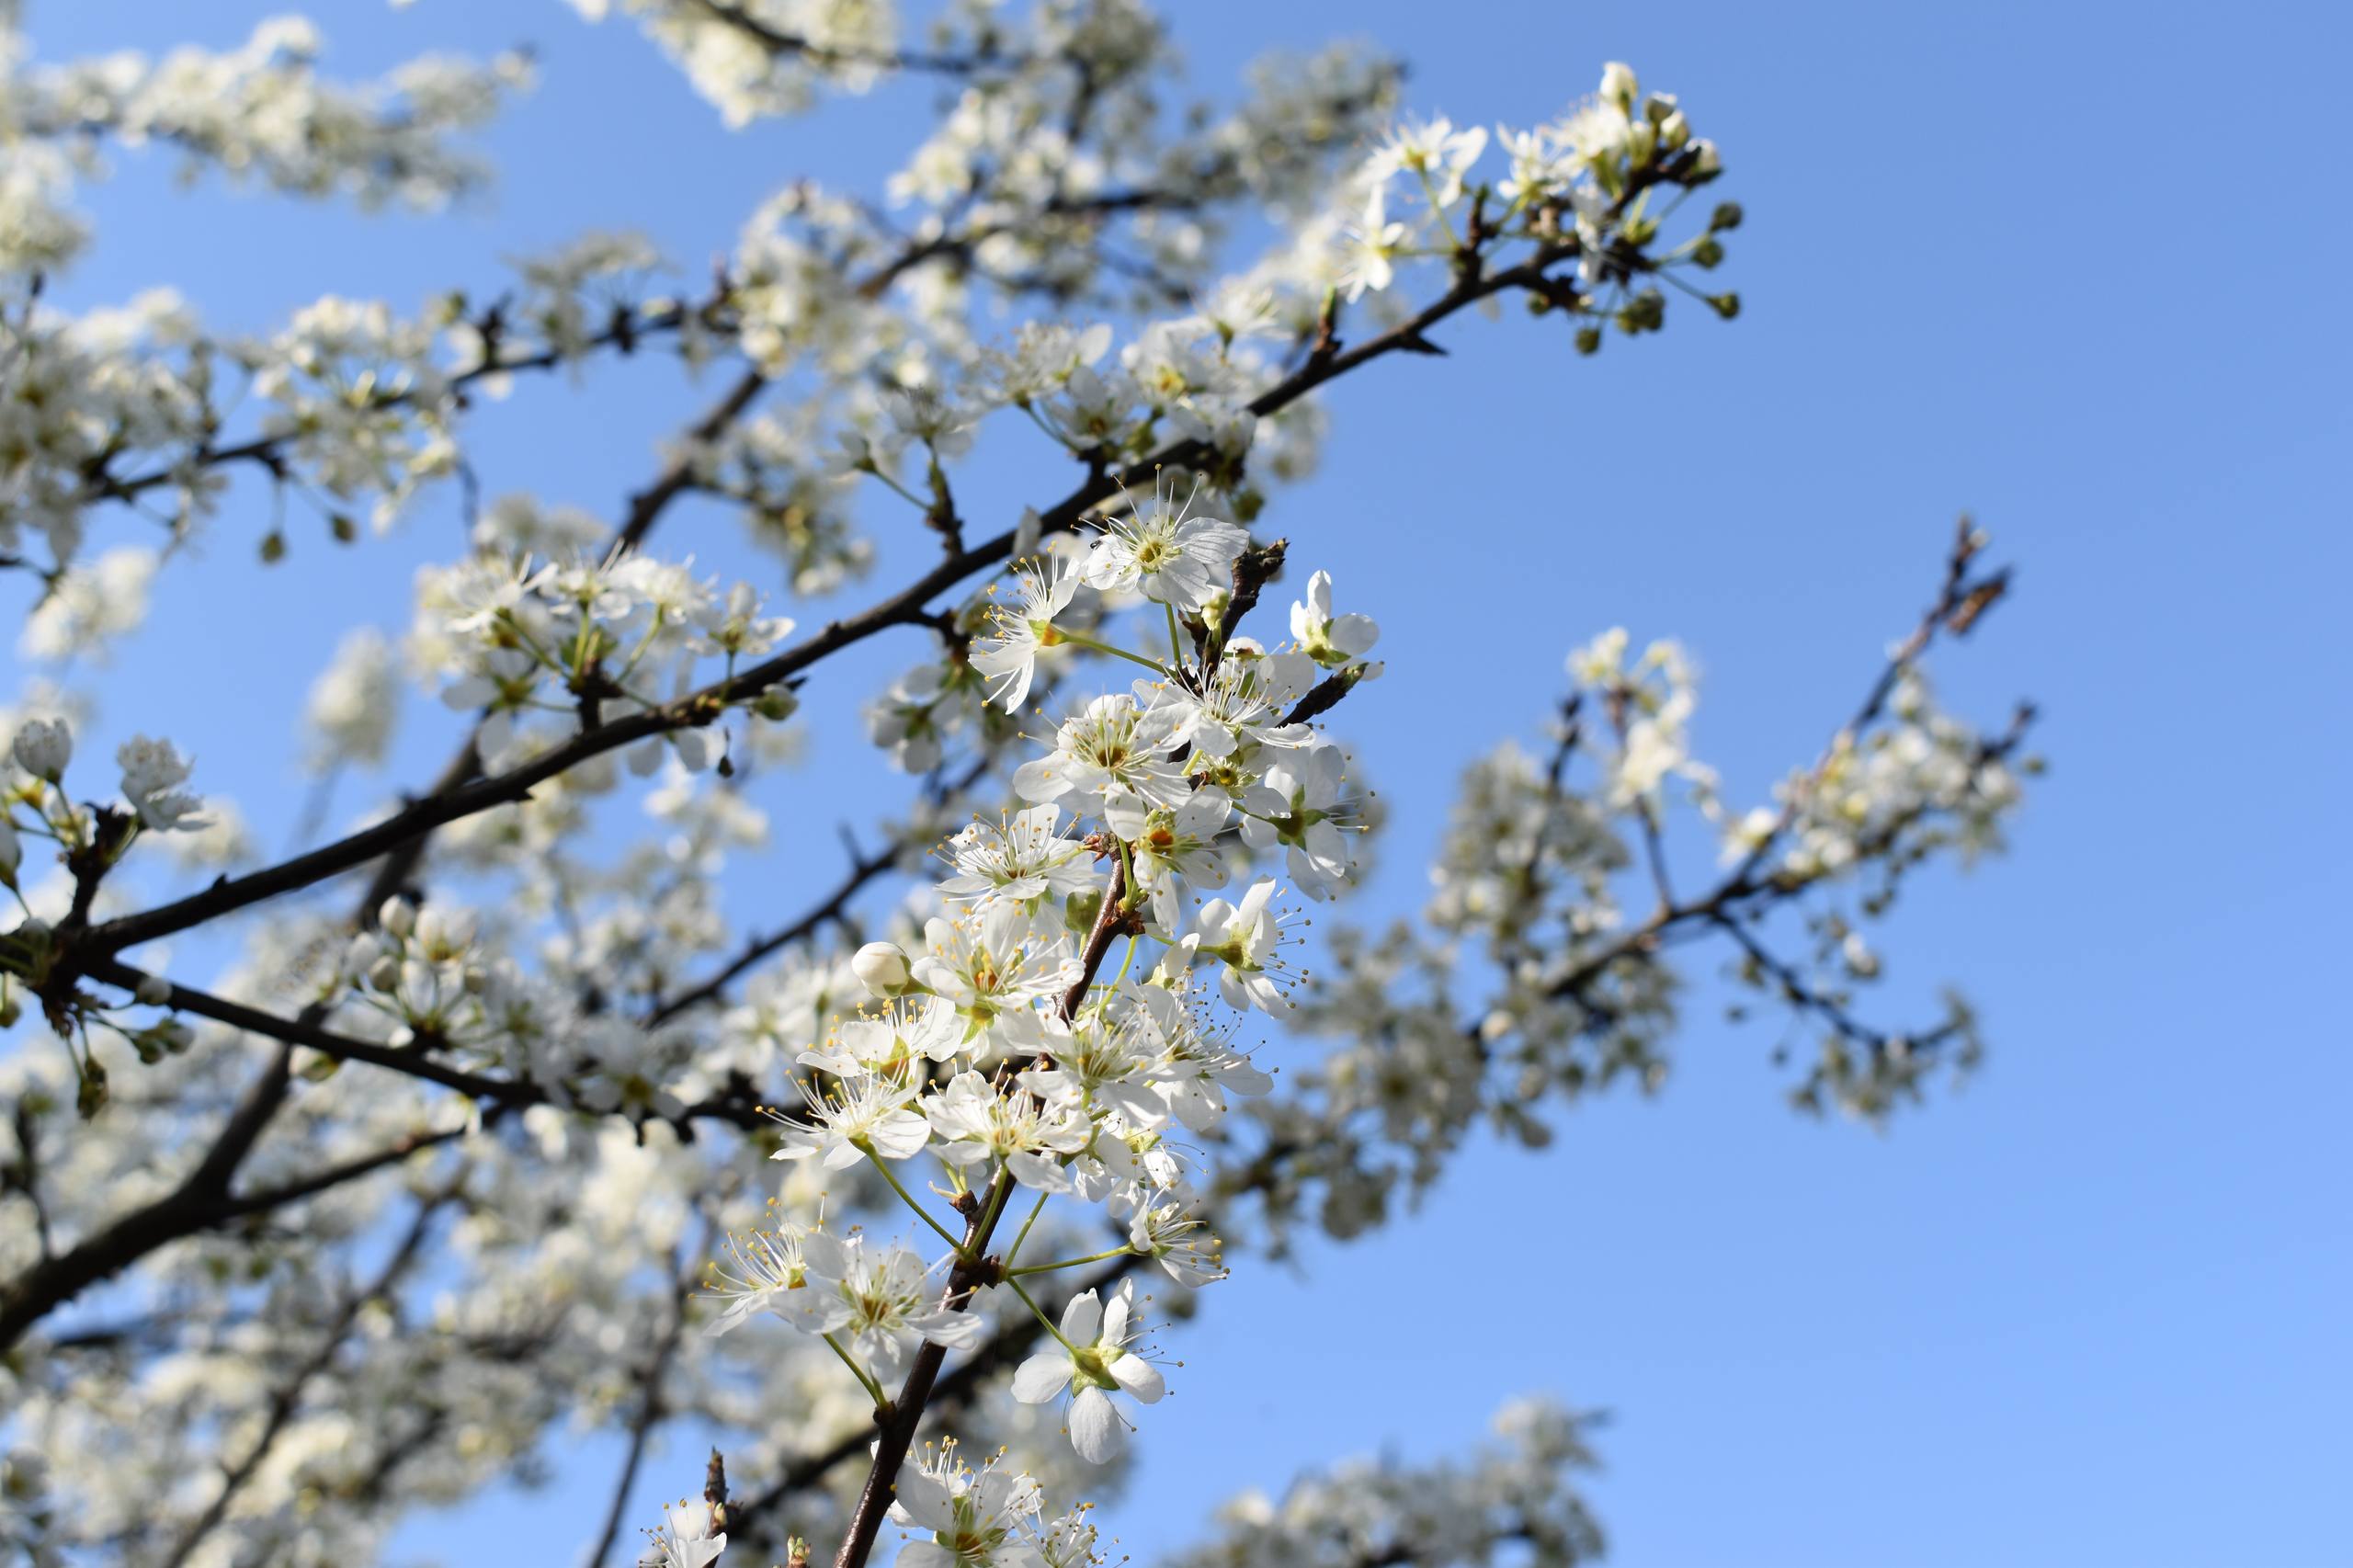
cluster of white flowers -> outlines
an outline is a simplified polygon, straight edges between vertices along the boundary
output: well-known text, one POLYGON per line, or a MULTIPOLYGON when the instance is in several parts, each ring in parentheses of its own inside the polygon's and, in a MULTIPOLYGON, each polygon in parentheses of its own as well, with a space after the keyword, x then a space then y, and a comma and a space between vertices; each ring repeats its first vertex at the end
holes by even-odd
POLYGON ((11 17, 0 17, 0 139, 11 143, 0 199, 0 274, 52 269, 79 248, 78 226, 54 206, 78 145, 101 137, 128 148, 156 142, 185 154, 191 169, 207 166, 299 195, 348 194, 370 207, 392 199, 426 207, 479 186, 488 176, 483 164, 450 146, 450 137, 487 122, 504 96, 528 85, 531 69, 523 55, 505 55, 484 67, 448 58, 425 58, 399 68, 380 84, 346 85, 322 80, 313 70, 322 48, 316 28, 299 17, 261 22, 243 47, 222 52, 182 47, 155 61, 130 51, 62 66, 21 67, 11 17))
POLYGON ((896 1562, 907 1568, 1080 1568, 1101 1561, 1095 1551, 1097 1532, 1084 1506, 1050 1517, 1045 1513, 1043 1487, 1029 1473, 1008 1468, 1000 1455, 975 1471, 963 1460, 952 1438, 931 1449, 902 1470, 894 1487, 890 1520, 917 1534, 899 1551, 896 1562))
MULTIPOLYGON (((1237 903, 1189 894, 1227 885, 1228 858, 1282 849, 1307 891, 1327 897, 1350 878, 1354 818, 1336 747, 1286 714, 1324 668, 1306 651, 1265 651, 1224 623, 1246 532, 1160 494, 1108 522, 1082 560, 1026 563, 1019 605, 997 608, 973 657, 1007 709, 1024 702, 1041 653, 1078 645, 1152 665, 1155 677, 1095 699, 1051 732, 1051 749, 1016 770, 1015 790, 1033 805, 994 823, 977 818, 940 847, 952 870, 935 889, 950 912, 930 918, 915 952, 884 940, 864 946, 851 967, 879 1003, 801 1053, 803 1110, 785 1120, 777 1157, 845 1171, 870 1164, 954 1250, 928 1270, 904 1243, 880 1249, 796 1222, 740 1237, 714 1288, 731 1301, 720 1330, 762 1310, 836 1344, 878 1400, 915 1340, 961 1348, 979 1332, 968 1285, 943 1285, 938 1276, 974 1263, 1016 1190, 1030 1194, 1030 1223, 1055 1195, 1104 1207, 1124 1241, 1108 1251, 1063 1262, 1020 1264, 1029 1222, 988 1278, 1029 1301, 1022 1278, 1124 1254, 1151 1260, 1188 1288, 1223 1277, 1217 1243, 1198 1216, 1189 1151, 1174 1134, 1212 1135, 1234 1096, 1262 1096, 1273 1085, 1211 1008, 1211 985, 1234 1011, 1286 1012, 1291 972, 1272 879, 1256 880, 1237 903), (1102 593, 1160 605, 1173 635, 1165 660, 1064 628, 1056 620, 1080 578, 1102 593), (969 1232, 960 1240, 893 1170, 931 1153, 969 1232), (1148 968, 1136 960, 1145 938, 1162 949, 1148 968)), ((1131 1346, 1138 1329, 1131 1281, 1104 1301, 1091 1290, 1072 1298, 1058 1324, 1039 1315, 1061 1346, 1024 1363, 1013 1390, 1026 1403, 1069 1397, 1073 1447, 1090 1463, 1112 1459, 1130 1427, 1108 1390, 1151 1403, 1162 1395, 1161 1374, 1131 1346)), ((1328 577, 1291 614, 1329 657, 1338 639, 1363 653, 1379 636, 1369 616, 1333 617, 1328 577)))
POLYGON ((191 833, 205 826, 202 799, 180 788, 189 778, 193 766, 170 742, 138 735, 118 748, 121 794, 130 811, 114 810, 121 831, 110 831, 92 808, 70 800, 63 780, 74 751, 71 722, 57 718, 29 720, 16 730, 7 756, 0 768, 0 881, 14 888, 21 854, 21 834, 55 840, 63 856, 91 850, 118 858, 139 831, 191 833))
MULTIPOLYGON (((142 295, 126 309, 66 319, 37 306, 0 328, 0 556, 17 557, 31 536, 41 538, 61 568, 81 551, 88 475, 119 451, 166 451, 191 446, 208 434, 206 389, 211 377, 209 350, 194 343, 194 320, 177 296, 160 290, 142 295)), ((28 653, 51 658, 74 650, 88 633, 56 629, 28 635, 28 653)), ((69 576, 59 594, 89 594, 69 576)), ((138 612, 115 610, 115 620, 136 623, 138 612)), ((87 597, 113 601, 112 593, 87 597)))
POLYGON ((1893 722, 1859 737, 1843 731, 1824 764, 1793 776, 1779 788, 1780 808, 1758 807, 1733 826, 1727 837, 1726 857, 1747 853, 1786 818, 1787 846, 1780 852, 1780 866, 1788 876, 1813 881, 1874 864, 1893 875, 1949 844, 1966 859, 2002 847, 2005 822, 2021 801, 2022 781, 2004 756, 1991 752, 1982 731, 1938 707, 1925 672, 1908 666, 1898 679, 1888 704, 1893 722))
MULTIPOLYGON (((324 778, 288 859, 237 877, 192 869, 248 835, 165 741, 121 744, 119 801, 70 795, 74 736, 102 733, 91 693, 34 685, 0 721, 0 883, 21 890, 1 932, 0 1149, 0 1543, 48 1559, 362 1563, 404 1514, 534 1470, 566 1429, 707 1426, 755 1486, 665 1511, 646 1562, 803 1561, 788 1531, 871 1543, 882 1500, 918 1568, 1078 1568, 1097 1556, 1088 1516, 1042 1503, 1109 1483, 1168 1375, 1151 1340, 1229 1270, 1225 1244, 1275 1250, 1302 1211, 1339 1236, 1369 1228, 1483 1126, 1540 1142, 1549 1102, 1608 1081, 1660 1082, 1683 934, 1758 943, 1737 977, 1826 1027, 1799 1097, 1875 1115, 1975 1044, 1967 1013, 1900 1035, 1851 1020, 1880 876, 1928 853, 1994 846, 2017 796, 2006 749, 1935 710, 1908 653, 1872 721, 1732 828, 1727 881, 1669 900, 1646 841, 1713 794, 1691 751, 1696 677, 1678 651, 1597 644, 1549 754, 1505 747, 1469 773, 1423 920, 1375 935, 1325 927, 1311 983, 1300 909, 1362 881, 1379 803, 1320 720, 1380 669, 1378 625, 1256 527, 1274 488, 1316 460, 1324 380, 1435 347, 1441 320, 1514 293, 1583 347, 1659 325, 1662 295, 1719 264, 1737 208, 1661 232, 1717 165, 1674 103, 1613 66, 1594 101, 1532 132, 1392 119, 1399 69, 1346 50, 1259 67, 1238 103, 1181 105, 1171 32, 1134 0, 952 1, 920 28, 866 0, 620 0, 735 120, 916 72, 947 81, 939 123, 871 199, 798 178, 754 210, 706 282, 684 283, 646 238, 599 229, 517 262, 506 286, 425 292, 422 310, 327 297, 247 341, 215 338, 171 295, 74 315, 37 284, 85 241, 69 202, 104 142, 159 142, 289 192, 426 200, 476 183, 459 145, 516 72, 425 65, 371 89, 321 85, 307 28, 272 23, 244 51, 35 69, 0 6, 0 563, 27 574, 27 655, 77 662, 140 624, 159 564, 244 511, 235 474, 316 504, 339 539, 391 522, 442 474, 494 472, 496 449, 460 450, 472 402, 648 345, 720 383, 617 517, 494 491, 471 516, 469 553, 421 573, 409 637, 346 637, 303 714, 304 760, 320 773, 385 758, 409 677, 465 714, 448 782, 329 831, 324 778), (844 875, 796 913, 739 904, 809 862, 755 863, 806 727, 789 723, 801 670, 870 635, 907 661, 869 720, 912 797, 851 833, 844 875), (813 636, 648 536, 677 497, 730 509, 801 597, 831 594, 898 548, 868 512, 898 514, 938 566, 813 636), (965 466, 1010 428, 1068 474, 1025 513, 965 466), (1330 1048, 1262 1069, 1255 1031, 1277 1026, 1330 1048), (1813 960, 1779 959, 1780 906, 1811 923, 1813 960), (1021 1458, 967 1467, 941 1430, 1021 1458), (1230 254, 1273 222, 1278 235, 1255 265, 1230 254), (181 857, 123 854, 158 833, 181 857)), ((1584 1461, 1572 1419, 1529 1411, 1477 1467, 1349 1471, 1244 1507, 1232 1559, 1349 1567, 1596 1550, 1560 1471, 1584 1461)), ((264 561, 299 550, 270 522, 264 561)))
MULTIPOLYGON (((697 666, 715 657, 729 674, 772 653, 794 628, 791 619, 762 616, 760 597, 746 584, 722 591, 715 581, 697 579, 688 564, 628 552, 543 560, 493 545, 454 565, 420 571, 411 650, 418 664, 445 679, 442 699, 449 706, 486 715, 477 742, 487 767, 504 767, 596 722, 655 708, 691 692, 697 666)), ((691 724, 665 731, 631 751, 630 766, 642 775, 655 770, 667 750, 693 772, 710 767, 725 753, 725 733, 691 724)), ((789 694, 772 692, 756 697, 751 710, 763 719, 781 720, 792 710, 789 694)))
POLYGON ((1582 292, 1555 288, 1540 298, 1578 318, 1577 346, 1588 353, 1598 347, 1605 321, 1631 335, 1660 326, 1665 301, 1654 283, 1663 279, 1699 298, 1727 319, 1738 312, 1736 295, 1702 292, 1678 276, 1682 268, 1712 269, 1724 256, 1719 233, 1739 225, 1738 207, 1719 205, 1703 231, 1652 262, 1641 253, 1659 233, 1648 196, 1658 187, 1688 191, 1713 180, 1722 168, 1714 145, 1694 136, 1673 95, 1642 95, 1631 69, 1615 62, 1606 69, 1597 95, 1558 121, 1531 130, 1498 129, 1496 138, 1508 157, 1508 173, 1490 187, 1472 176, 1491 140, 1481 126, 1458 127, 1443 117, 1395 126, 1362 168, 1349 210, 1335 213, 1318 233, 1337 286, 1351 301, 1392 288, 1403 261, 1462 255, 1478 247, 1482 235, 1516 234, 1574 254, 1582 292))
POLYGON ((1593 1420, 1547 1402, 1529 1401, 1506 1405, 1493 1420, 1498 1441, 1464 1459, 1414 1466, 1363 1459, 1301 1478, 1279 1499, 1253 1491, 1222 1508, 1218 1539, 1174 1557, 1170 1568, 1440 1568, 1519 1559, 1563 1567, 1601 1557, 1603 1535, 1572 1478, 1597 1463, 1586 1439, 1593 1420))

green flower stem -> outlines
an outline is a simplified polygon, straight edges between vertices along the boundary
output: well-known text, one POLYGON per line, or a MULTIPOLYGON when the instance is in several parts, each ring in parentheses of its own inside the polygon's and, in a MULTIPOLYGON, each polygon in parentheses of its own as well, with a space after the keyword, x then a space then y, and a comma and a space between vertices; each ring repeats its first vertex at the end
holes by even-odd
POLYGON ((1061 639, 1067 643, 1118 656, 1149 668, 1165 678, 1174 678, 1173 673, 1160 662, 1132 652, 1083 634, 1065 631, 1060 632, 1061 639))
POLYGON ((839 1342, 832 1332, 827 1332, 821 1336, 869 1392, 878 1410, 887 1407, 890 1402, 875 1379, 869 1374, 839 1342))
POLYGON ((1007 1269, 1007 1280, 1009 1284, 1015 1278, 1051 1272, 1131 1255, 1134 1249, 1129 1245, 1106 1250, 1090 1256, 1063 1260, 1052 1263, 1015 1269, 1007 1269))
POLYGON ((1005 1282, 1030 1310, 1043 1327, 1059 1342, 1074 1354, 1078 1348, 1063 1336, 1057 1324, 1046 1315, 1035 1301, 1015 1278, 1008 1276, 1005 1282))
POLYGON ((915 1213, 954 1247, 961 1248, 961 1240, 943 1226, 907 1190, 891 1169, 888 1162, 861 1145, 862 1149, 891 1187, 915 1213))
POLYGON ((1026 1219, 1003 1261, 1009 1270, 1047 1201, 1049 1194, 1040 1191, 1029 1214, 1026 1219))

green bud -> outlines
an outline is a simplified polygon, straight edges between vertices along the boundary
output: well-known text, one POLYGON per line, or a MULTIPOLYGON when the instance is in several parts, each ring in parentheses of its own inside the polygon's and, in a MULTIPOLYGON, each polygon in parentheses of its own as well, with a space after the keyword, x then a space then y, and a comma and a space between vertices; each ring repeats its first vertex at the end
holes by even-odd
POLYGON ((753 703, 753 712, 761 719, 772 722, 780 722, 790 719, 797 710, 799 704, 794 693, 783 687, 775 687, 762 693, 753 703))
POLYGON ((76 1108, 81 1118, 85 1120, 93 1119, 105 1106, 108 1097, 108 1078, 104 1068, 92 1057, 85 1057, 77 1093, 76 1108))
POLYGON ((1711 233, 1733 230, 1741 225, 1745 216, 1743 207, 1737 202, 1726 201, 1717 205, 1711 216, 1709 226, 1711 233))
POLYGON ((1578 328, 1575 334, 1575 347, 1581 355, 1591 355, 1597 353, 1602 346, 1603 338, 1602 331, 1597 326, 1588 324, 1578 328))
POLYGON ((1723 246, 1711 236, 1702 239, 1694 245, 1690 254, 1695 264, 1705 269, 1711 269, 1721 263, 1725 254, 1723 246))
POLYGON ((347 515, 339 511, 330 514, 329 519, 331 532, 336 542, 349 544, 358 537, 358 524, 347 515))
POLYGON ((259 550, 260 560, 266 564, 273 564, 283 559, 287 551, 287 541, 282 530, 274 528, 261 540, 259 550))
POLYGON ((1711 298, 1709 301, 1720 317, 1727 321, 1736 318, 1740 311, 1740 298, 1736 292, 1729 291, 1711 298))

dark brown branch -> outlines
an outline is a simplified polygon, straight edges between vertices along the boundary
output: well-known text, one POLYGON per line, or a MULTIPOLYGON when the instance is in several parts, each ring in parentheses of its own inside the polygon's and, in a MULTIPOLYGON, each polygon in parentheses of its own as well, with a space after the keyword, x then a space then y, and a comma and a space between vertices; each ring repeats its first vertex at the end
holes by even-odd
MULTIPOLYGON (((162 1198, 131 1211, 0 1286, 0 1353, 9 1349, 48 1312, 171 1242, 264 1214, 392 1167, 424 1151, 465 1137, 470 1130, 459 1128, 404 1135, 383 1149, 341 1162, 281 1184, 240 1194, 211 1188, 190 1177, 162 1198)), ((267 1074, 256 1087, 267 1089, 274 1080, 267 1074)), ((249 1093, 244 1107, 264 1103, 249 1093)), ((500 1110, 494 1107, 484 1120, 494 1119, 500 1110)))
MULTIPOLYGON (((557 1102, 546 1087, 526 1080, 490 1077, 449 1065, 415 1049, 399 1049, 330 1031, 313 1021, 314 1008, 288 1019, 168 981, 162 1005, 345 1061, 367 1063, 451 1088, 499 1108, 517 1109, 557 1102)), ((765 1124, 754 1108, 723 1098, 699 1102, 677 1114, 680 1122, 711 1118, 748 1130, 765 1124)), ((105 983, 135 991, 142 983, 159 979, 112 960, 93 966, 92 974, 105 983)))
MULTIPOLYGON (((679 330, 691 322, 714 323, 725 303, 724 288, 699 304, 676 304, 641 315, 626 309, 618 310, 607 328, 586 338, 576 350, 563 351, 551 348, 503 358, 495 357, 448 377, 448 385, 459 390, 487 377, 552 369, 604 347, 617 347, 629 354, 642 338, 679 330)), ((85 472, 82 503, 132 499, 147 491, 176 482, 190 466, 204 468, 250 462, 281 476, 286 469, 285 452, 291 437, 273 434, 222 447, 201 446, 183 462, 130 476, 113 476, 97 468, 85 472)), ((415 403, 413 392, 401 391, 381 394, 373 405, 386 410, 415 403)))
POLYGON ((854 49, 821 44, 806 36, 784 30, 754 17, 728 0, 693 0, 711 18, 740 32, 772 55, 800 57, 819 65, 853 66, 964 77, 988 70, 1016 70, 1044 57, 983 48, 968 52, 854 49))

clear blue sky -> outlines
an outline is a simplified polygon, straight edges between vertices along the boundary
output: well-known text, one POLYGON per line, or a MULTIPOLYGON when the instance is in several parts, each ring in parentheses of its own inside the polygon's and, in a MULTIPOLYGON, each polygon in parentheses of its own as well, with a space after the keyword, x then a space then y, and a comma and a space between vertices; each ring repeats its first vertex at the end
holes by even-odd
MULTIPOLYGON (((2005 863, 1921 887, 1889 942, 1898 998, 1959 979, 1984 1007, 1995 1055, 1971 1090, 1880 1135, 1780 1110, 1769 1026, 1726 1026, 1697 999, 1666 1094, 1587 1103, 1543 1155, 1475 1150, 1416 1219, 1348 1249, 1311 1249, 1296 1276, 1246 1267, 1184 1340, 1182 1396, 1154 1414, 1136 1495, 1108 1523, 1141 1560, 1187 1538, 1215 1499, 1353 1450, 1434 1454, 1472 1439, 1503 1397, 1535 1388, 1617 1411, 1595 1495, 1622 1565, 2340 1564, 2353 1370, 2344 1122, 2353 1074, 2340 1005, 2348 735, 2344 483, 2353 311, 2339 97, 2349 28, 2323 6, 1675 5, 1186 3, 1178 26, 1204 85, 1264 45, 1360 29, 1413 59, 1412 103, 1480 121, 1545 118, 1625 57, 1718 140, 1748 216, 1727 272, 1747 306, 1730 326, 1683 313, 1665 336, 1579 362, 1554 333, 1470 322, 1452 358, 1392 366, 1338 387, 1324 471, 1269 517, 1384 624, 1391 675, 1342 715, 1397 814, 1366 915, 1409 906, 1458 764, 1544 711, 1569 646, 1608 623, 1689 639, 1710 671, 1698 737, 1745 797, 1814 749, 1919 602, 1953 512, 1972 508, 2021 568, 2018 596, 1943 673, 1952 696, 1991 720, 2031 694, 2055 765, 2005 863)), ((153 162, 93 199, 103 243, 63 293, 76 304, 175 283, 222 324, 259 327, 323 290, 418 301, 588 225, 642 225, 698 269, 760 196, 801 171, 870 181, 908 141, 923 88, 731 137, 626 26, 586 28, 561 6, 426 0, 404 12, 356 4, 324 15, 338 71, 358 74, 426 47, 539 45, 545 83, 490 139, 506 179, 491 204, 429 222, 168 191, 153 162)), ((263 578, 249 564, 264 503, 248 494, 108 678, 109 733, 164 722, 259 823, 288 821, 300 799, 289 714, 349 618, 404 625, 409 567, 455 537, 446 499, 392 539, 342 552, 297 529, 291 566, 263 578)), ((587 394, 536 387, 474 426, 485 483, 611 511, 691 398, 651 364, 594 370, 587 394)), ((827 826, 876 781, 845 716, 907 653, 902 645, 831 665, 811 693, 836 770, 771 785, 770 806, 827 826)), ((578 1483, 411 1533, 467 1561, 553 1562, 608 1471, 595 1446, 578 1483)), ((30 20, 44 52, 238 36, 260 6, 47 0, 30 20)), ((417 702, 397 778, 422 779, 455 720, 417 702)), ((665 542, 717 566, 740 558, 716 516, 685 514, 665 542)), ((1019 472, 983 452, 981 481, 1011 505, 1019 472)))

